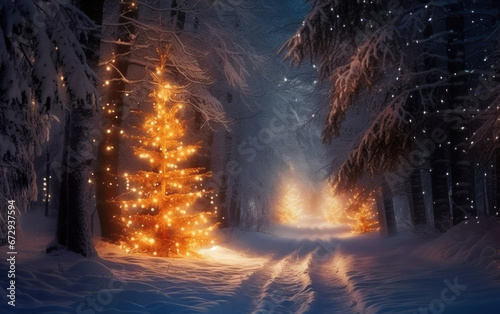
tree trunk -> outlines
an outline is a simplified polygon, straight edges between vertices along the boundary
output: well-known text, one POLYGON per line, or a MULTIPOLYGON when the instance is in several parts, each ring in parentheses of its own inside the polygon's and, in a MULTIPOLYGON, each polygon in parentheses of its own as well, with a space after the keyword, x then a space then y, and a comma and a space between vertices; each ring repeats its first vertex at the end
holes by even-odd
POLYGON ((218 220, 221 222, 220 227, 224 228, 225 227, 229 227, 229 220, 227 200, 227 184, 228 178, 226 174, 225 174, 221 176, 221 182, 220 187, 218 190, 218 196, 219 194, 218 200, 217 198, 219 204, 217 214, 218 220))
POLYGON ((186 17, 186 12, 181 9, 183 8, 179 8, 179 6, 177 2, 177 0, 173 0, 171 6, 172 9, 171 12, 172 23, 177 27, 179 31, 182 31, 184 28, 186 17))
POLYGON ((414 226, 423 225, 427 224, 426 209, 424 199, 420 170, 416 168, 412 173, 410 177, 411 188, 412 200, 412 220, 414 226))
POLYGON ((394 210, 392 195, 392 193, 387 183, 385 181, 382 185, 382 194, 384 211, 385 215, 385 219, 387 230, 387 236, 393 236, 397 234, 397 225, 394 210))
MULTIPOLYGON (((49 147, 47 147, 46 154, 46 179, 44 183, 45 185, 45 216, 48 217, 49 215, 50 192, 50 187, 52 180, 51 181, 50 161, 50 151, 49 147)), ((47 141, 46 145, 48 146, 50 145, 48 141, 47 141)))
POLYGON ((452 226, 449 196, 449 182, 448 177, 449 171, 449 152, 446 143, 442 143, 441 147, 437 147, 431 159, 431 170, 432 190, 432 194, 434 210, 434 224, 436 229, 441 232, 444 232, 452 226))
POLYGON ((229 207, 229 217, 226 217, 230 226, 236 226, 240 225, 241 219, 241 202, 239 198, 238 184, 235 182, 234 178, 229 180, 232 184, 232 190, 230 202, 229 207))
MULTIPOLYGON (((59 194, 59 202, 57 222, 56 235, 56 239, 58 243, 64 247, 66 247, 67 243, 68 225, 67 220, 68 222, 68 194, 69 188, 67 187, 68 183, 68 174, 67 169, 69 168, 68 161, 68 155, 70 135, 70 126, 71 120, 69 115, 68 115, 65 122, 64 135, 63 148, 61 166, 61 172, 59 194)), ((55 249, 50 247, 46 250, 49 251, 55 249)))
MULTIPOLYGON (((78 8, 83 12, 97 25, 102 25, 102 19, 104 3, 104 0, 95 0, 91 1, 83 0, 78 0, 78 8)), ((88 41, 88 48, 86 51, 87 63, 97 72, 99 60, 100 52, 100 36, 96 36, 99 34, 92 34, 88 41)))
POLYGON ((497 149, 496 151, 495 158, 496 156, 495 165, 495 194, 495 201, 493 207, 493 213, 496 217, 500 217, 499 205, 500 207, 500 149, 497 149))
MULTIPOLYGON (((424 223, 433 224, 436 229, 443 232, 452 226, 451 219, 449 196, 449 153, 447 142, 449 137, 447 124, 443 120, 439 111, 447 109, 439 101, 437 106, 421 98, 417 92, 413 98, 415 108, 415 112, 420 113, 422 104, 431 108, 432 114, 428 116, 420 115, 424 122, 423 124, 428 131, 424 134, 419 134, 419 140, 423 143, 430 140, 432 145, 426 148, 421 152, 430 154, 429 158, 425 160, 426 167, 429 171, 426 175, 427 183, 430 183, 430 193, 427 200, 428 202, 426 207, 426 199, 423 194, 422 177, 416 173, 412 173, 412 191, 414 203, 414 215, 413 217, 415 225, 424 223), (442 139, 438 140, 428 135, 442 133, 442 139), (424 205, 424 216, 423 218, 421 205, 424 205), (420 184, 420 188, 416 187, 420 184)), ((435 47, 429 46, 423 49, 424 53, 428 54, 423 60, 423 64, 417 65, 418 71, 430 71, 433 69, 445 66, 433 56, 435 47)), ((431 16, 429 16, 424 31, 424 38, 431 39, 434 34, 442 31, 441 25, 436 25, 436 21, 431 21, 431 16)), ((432 96, 438 99, 443 97, 444 91, 437 91, 437 96, 432 96)), ((435 82, 435 77, 430 76, 426 79, 427 83, 431 83, 435 82)), ((419 3, 426 3, 424 0, 419 3)))
MULTIPOLYGON (((473 163, 469 148, 469 136, 470 138, 468 115, 464 114, 463 116, 454 112, 451 116, 450 134, 451 150, 450 158, 451 176, 452 202, 452 212, 453 224, 455 225, 466 219, 468 216, 477 214, 474 202, 475 197, 474 188, 474 184, 473 163)), ((450 108, 455 109, 461 108, 465 104, 463 100, 467 93, 467 84, 464 72, 466 68, 465 55, 465 17, 464 4, 460 2, 448 5, 449 15, 446 19, 446 28, 450 33, 447 44, 448 70, 450 77, 449 81, 448 96, 450 108)))
MULTIPOLYGON (((193 121, 191 122, 192 126, 190 128, 197 139, 202 139, 203 145, 197 153, 197 158, 193 158, 190 162, 189 166, 193 168, 204 168, 205 171, 210 171, 212 170, 210 166, 214 132, 212 129, 207 129, 203 132, 202 128, 206 121, 205 120, 201 111, 196 108, 192 109, 194 117, 193 121)), ((184 30, 186 18, 186 13, 178 3, 179 1, 173 0, 171 6, 171 11, 170 15, 172 24, 176 27, 179 33, 184 30)), ((176 68, 172 69, 174 79, 176 79, 178 84, 183 85, 189 82, 182 81, 183 77, 176 68)))
POLYGON ((134 33, 134 27, 129 24, 129 19, 137 18, 137 9, 132 6, 132 1, 123 1, 120 5, 120 13, 118 32, 119 33, 118 40, 125 44, 116 44, 114 53, 115 59, 109 80, 109 91, 104 103, 106 106, 104 110, 103 125, 107 125, 105 129, 100 131, 104 132, 104 137, 99 146, 98 151, 96 175, 96 203, 100 224, 102 237, 114 242, 119 240, 122 230, 121 225, 117 218, 120 213, 120 207, 116 202, 112 202, 120 193, 118 174, 119 151, 120 139, 120 130, 123 116, 124 106, 124 96, 125 84, 120 74, 126 75, 129 66, 128 57, 132 46, 128 44, 133 40, 129 36, 134 33))
POLYGON ((95 109, 91 101, 77 100, 68 116, 65 129, 65 144, 62 163, 63 169, 61 182, 59 212, 57 230, 56 234, 58 242, 69 250, 87 257, 95 256, 95 252, 90 229, 90 211, 88 181, 90 177, 91 165, 93 157, 93 153, 88 150, 88 142, 92 129, 95 109))

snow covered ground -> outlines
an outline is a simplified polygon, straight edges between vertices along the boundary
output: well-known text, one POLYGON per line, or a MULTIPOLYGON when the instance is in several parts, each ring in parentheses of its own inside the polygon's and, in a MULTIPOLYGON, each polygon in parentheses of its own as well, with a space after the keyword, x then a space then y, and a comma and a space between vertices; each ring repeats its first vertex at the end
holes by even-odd
MULTIPOLYGON (((44 253, 44 247, 51 239, 46 231, 24 233, 17 244, 18 252, 16 259, 16 308, 7 305, 6 283, 8 267, 5 257, 0 263, 0 275, 3 291, 0 295, 0 313, 497 313, 500 305, 500 272, 499 267, 500 225, 498 221, 464 224, 457 226, 441 237, 430 241, 419 240, 409 234, 385 240, 376 234, 353 236, 342 226, 320 225, 313 221, 299 227, 277 226, 269 234, 226 229, 221 236, 222 243, 214 250, 208 249, 203 251, 204 258, 156 258, 138 254, 126 254, 113 245, 100 241, 95 242, 100 257, 89 261, 69 252, 44 253)), ((40 216, 27 223, 39 223, 40 216)))

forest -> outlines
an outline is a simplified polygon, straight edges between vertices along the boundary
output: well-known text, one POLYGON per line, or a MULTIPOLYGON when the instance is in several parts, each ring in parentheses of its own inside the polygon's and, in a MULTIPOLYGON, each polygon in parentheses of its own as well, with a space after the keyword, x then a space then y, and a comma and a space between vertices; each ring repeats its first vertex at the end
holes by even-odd
POLYGON ((0 308, 2 313, 468 313, 495 313, 500 285, 500 77, 500 2, 492 0, 308 0, 278 1, 214 0, 5 0, 0 2, 0 249, 5 252, 0 271, 3 293, 0 308))

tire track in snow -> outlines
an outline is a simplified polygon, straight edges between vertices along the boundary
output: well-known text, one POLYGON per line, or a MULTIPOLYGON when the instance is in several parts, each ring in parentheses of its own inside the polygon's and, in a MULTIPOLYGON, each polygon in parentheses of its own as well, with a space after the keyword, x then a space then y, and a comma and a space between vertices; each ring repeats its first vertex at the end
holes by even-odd
POLYGON ((359 276, 357 271, 354 268, 355 262, 352 256, 347 257, 347 256, 340 254, 335 254, 332 262, 333 268, 330 268, 335 270, 337 276, 341 281, 344 286, 345 295, 347 296, 345 304, 348 305, 348 313, 366 313, 366 308, 365 295, 361 292, 361 288, 358 284, 357 286, 355 278, 359 276))
POLYGON ((310 313, 319 313, 328 308, 332 313, 353 313, 353 308, 357 306, 356 296, 350 293, 349 283, 343 267, 339 267, 339 257, 337 251, 330 255, 331 249, 325 252, 324 243, 314 251, 314 258, 311 267, 311 271, 312 287, 316 294, 316 298, 311 307, 310 313))
POLYGON ((352 260, 343 256, 337 252, 322 254, 318 251, 325 250, 319 245, 315 247, 303 244, 291 253, 282 257, 275 257, 246 279, 240 287, 240 293, 245 294, 249 303, 246 312, 267 314, 276 313, 318 313, 328 308, 332 313, 363 313, 365 309, 363 296, 350 277, 356 273, 352 269, 352 260))
POLYGON ((309 239, 282 241, 276 241, 272 239, 266 243, 271 248, 268 252, 276 251, 271 255, 267 255, 267 259, 262 266, 245 274, 240 283, 232 293, 232 297, 212 310, 218 313, 325 313, 325 308, 330 313, 362 313, 366 311, 366 295, 361 291, 356 279, 359 275, 354 263, 355 259, 337 249, 339 245, 339 239, 320 240, 309 239))
POLYGON ((280 260, 276 261, 271 267, 270 276, 263 282, 259 295, 255 296, 255 307, 252 313, 303 313, 309 311, 309 306, 315 298, 315 294, 311 286, 310 269, 312 258, 312 253, 308 253, 302 256, 299 256, 300 248, 280 260))
POLYGON ((315 300, 314 292, 311 286, 311 279, 309 274, 312 257, 312 253, 308 253, 300 256, 296 250, 291 253, 282 257, 273 258, 259 269, 255 271, 245 279, 235 293, 235 299, 239 300, 240 307, 234 310, 240 313, 259 313, 263 314, 280 313, 304 313, 308 311, 309 305, 315 300))

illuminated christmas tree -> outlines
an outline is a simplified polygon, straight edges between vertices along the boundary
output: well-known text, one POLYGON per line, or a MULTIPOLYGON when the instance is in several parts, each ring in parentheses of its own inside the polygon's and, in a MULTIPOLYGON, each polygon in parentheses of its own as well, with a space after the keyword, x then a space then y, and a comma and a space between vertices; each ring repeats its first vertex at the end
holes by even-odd
POLYGON ((350 228, 352 233, 366 233, 379 230, 379 225, 375 209, 375 205, 374 192, 364 189, 358 188, 354 189, 349 192, 340 193, 329 185, 324 188, 322 195, 323 201, 321 208, 323 214, 327 221, 333 224, 347 224, 350 228))
POLYGON ((198 247, 215 243, 210 237, 214 226, 212 221, 216 212, 195 209, 202 199, 207 197, 210 192, 203 189, 203 180, 211 175, 202 168, 188 168, 183 166, 196 152, 201 143, 191 145, 181 142, 185 137, 188 123, 181 116, 184 105, 175 98, 184 91, 181 87, 175 87, 167 81, 164 73, 168 58, 168 49, 160 54, 159 65, 151 75, 155 88, 151 96, 153 100, 153 114, 144 113, 145 120, 138 135, 128 136, 140 144, 133 150, 136 155, 149 163, 150 170, 140 171, 136 174, 125 174, 127 192, 118 199, 123 214, 120 218, 126 231, 121 247, 128 252, 134 251, 145 252, 158 256, 189 255, 195 252, 198 247))
POLYGON ((348 206, 346 210, 349 221, 348 223, 353 233, 368 233, 374 231, 379 230, 379 226, 378 221, 376 214, 374 210, 375 200, 372 192, 366 190, 358 189, 353 192, 353 196, 349 199, 348 206))
POLYGON ((295 183, 291 182, 285 182, 282 188, 280 202, 279 202, 275 219, 279 222, 283 224, 297 224, 302 214, 304 205, 301 196, 301 192, 295 183))
POLYGON ((325 184, 321 192, 321 201, 320 209, 327 221, 332 224, 345 224, 348 220, 344 213, 345 209, 345 204, 344 199, 341 195, 336 194, 334 188, 329 184, 325 184))

